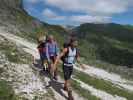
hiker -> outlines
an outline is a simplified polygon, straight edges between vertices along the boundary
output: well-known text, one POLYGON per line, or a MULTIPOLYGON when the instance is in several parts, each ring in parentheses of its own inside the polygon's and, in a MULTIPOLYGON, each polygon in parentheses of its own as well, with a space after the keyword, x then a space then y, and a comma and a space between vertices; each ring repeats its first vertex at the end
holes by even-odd
MULTIPOLYGON (((49 35, 48 38, 48 40, 46 46, 46 54, 49 64, 49 72, 51 72, 51 67, 53 70, 53 65, 55 62, 55 60, 58 54, 58 49, 57 42, 55 40, 53 35, 49 35)), ((53 77, 53 79, 57 80, 57 69, 56 69, 53 74, 54 74, 53 77)))
POLYGON ((48 69, 44 68, 45 63, 47 63, 46 49, 47 37, 46 35, 45 37, 41 37, 37 40, 38 42, 38 47, 37 47, 40 55, 41 65, 43 66, 43 70, 47 70, 48 69))
POLYGON ((63 49, 59 55, 58 54, 57 60, 56 58, 54 65, 54 69, 53 69, 54 71, 57 67, 56 66, 60 59, 63 61, 63 70, 65 82, 64 85, 64 90, 68 92, 68 100, 72 100, 74 99, 72 95, 72 91, 71 86, 70 79, 73 72, 73 68, 74 60, 76 59, 79 64, 80 64, 83 69, 85 68, 83 64, 80 63, 79 52, 79 50, 77 48, 78 43, 75 39, 71 39, 69 44, 67 45, 65 44, 63 49))

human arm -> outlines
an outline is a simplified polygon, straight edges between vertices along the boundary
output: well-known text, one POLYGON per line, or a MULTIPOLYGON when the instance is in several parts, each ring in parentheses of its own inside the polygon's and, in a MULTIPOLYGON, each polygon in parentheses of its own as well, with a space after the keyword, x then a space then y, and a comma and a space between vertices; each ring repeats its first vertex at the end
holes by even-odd
POLYGON ((76 58, 77 62, 81 67, 82 69, 86 69, 84 65, 82 64, 80 59, 80 55, 79 51, 77 51, 76 58))
POLYGON ((61 58, 62 57, 65 55, 68 50, 67 48, 64 48, 62 51, 57 57, 54 64, 54 70, 55 70, 57 65, 61 58))

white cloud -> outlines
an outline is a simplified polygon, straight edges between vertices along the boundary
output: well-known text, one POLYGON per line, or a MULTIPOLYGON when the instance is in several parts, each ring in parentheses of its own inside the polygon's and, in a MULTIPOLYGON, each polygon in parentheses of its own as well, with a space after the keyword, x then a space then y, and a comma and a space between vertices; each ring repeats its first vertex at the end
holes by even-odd
POLYGON ((93 22, 98 23, 106 23, 110 21, 111 19, 111 17, 97 16, 84 15, 72 16, 61 16, 59 15, 47 8, 47 9, 44 10, 42 14, 43 16, 51 20, 55 20, 62 21, 60 20, 66 21, 72 23, 82 24, 83 23, 93 23, 91 22, 95 23, 93 22))
POLYGON ((42 13, 43 16, 49 19, 54 20, 65 20, 66 18, 66 16, 60 16, 56 14, 56 13, 51 10, 47 8, 48 9, 44 9, 44 11, 42 13))
POLYGON ((53 18, 57 17, 57 16, 54 12, 47 8, 48 9, 44 9, 44 12, 43 10, 42 14, 44 17, 53 18))
POLYGON ((54 18, 51 19, 54 20, 59 20, 57 21, 61 20, 59 21, 63 20, 67 20, 67 17, 65 16, 57 16, 54 18))
POLYGON ((85 13, 98 14, 106 15, 110 14, 108 15, 112 14, 119 13, 126 11, 128 7, 129 1, 130 0, 44 0, 46 4, 47 3, 49 5, 50 5, 60 8, 61 10, 68 11, 81 11, 85 13))
POLYGON ((106 23, 110 21, 111 19, 111 17, 97 16, 96 16, 83 15, 79 16, 71 16, 69 20, 73 22, 81 24, 84 23, 106 23))
MULTIPOLYGON (((113 14, 117 14, 122 13, 128 10, 128 7, 132 5, 131 4, 132 0, 44 0, 44 2, 48 5, 56 7, 65 12, 65 11, 80 12, 87 14, 85 15, 80 15, 78 16, 72 15, 68 17, 65 17, 64 15, 64 20, 70 21, 71 22, 80 23, 95 22, 99 23, 103 22, 104 23, 111 21, 111 17, 113 14)), ((56 17, 59 21, 60 16, 56 17)))
POLYGON ((28 2, 32 3, 36 3, 40 0, 27 0, 28 2))
POLYGON ((70 16, 65 16, 60 14, 60 15, 57 14, 48 8, 43 10, 42 15, 46 18, 47 18, 51 20, 59 20, 68 22, 73 23, 77 23, 81 24, 82 23, 92 22, 101 23, 105 23, 111 21, 112 16, 113 14, 117 14, 125 12, 130 8, 133 7, 132 2, 133 4, 133 1, 131 0, 27 0, 33 3, 36 3, 42 1, 49 6, 57 7, 59 9, 65 13, 65 12, 69 13, 69 11, 72 12, 80 12, 86 14, 84 15, 77 15, 77 16, 72 13, 70 16))

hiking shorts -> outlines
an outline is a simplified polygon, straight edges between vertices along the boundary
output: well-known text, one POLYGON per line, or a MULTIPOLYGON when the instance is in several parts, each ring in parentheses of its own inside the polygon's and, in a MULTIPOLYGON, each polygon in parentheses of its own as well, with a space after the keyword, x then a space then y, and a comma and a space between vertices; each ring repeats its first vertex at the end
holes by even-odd
POLYGON ((50 56, 50 61, 51 59, 52 63, 54 63, 56 58, 55 56, 50 56))
POLYGON ((63 69, 64 77, 65 80, 69 80, 70 79, 73 72, 73 66, 69 66, 63 65, 63 69))

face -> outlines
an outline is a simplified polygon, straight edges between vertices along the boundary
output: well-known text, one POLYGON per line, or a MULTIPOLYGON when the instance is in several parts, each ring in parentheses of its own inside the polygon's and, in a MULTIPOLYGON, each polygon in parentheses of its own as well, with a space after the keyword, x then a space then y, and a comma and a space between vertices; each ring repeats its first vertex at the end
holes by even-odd
POLYGON ((78 41, 74 41, 72 44, 73 47, 77 47, 78 45, 78 41))
POLYGON ((49 37, 49 41, 51 42, 55 39, 54 38, 51 34, 49 37))

